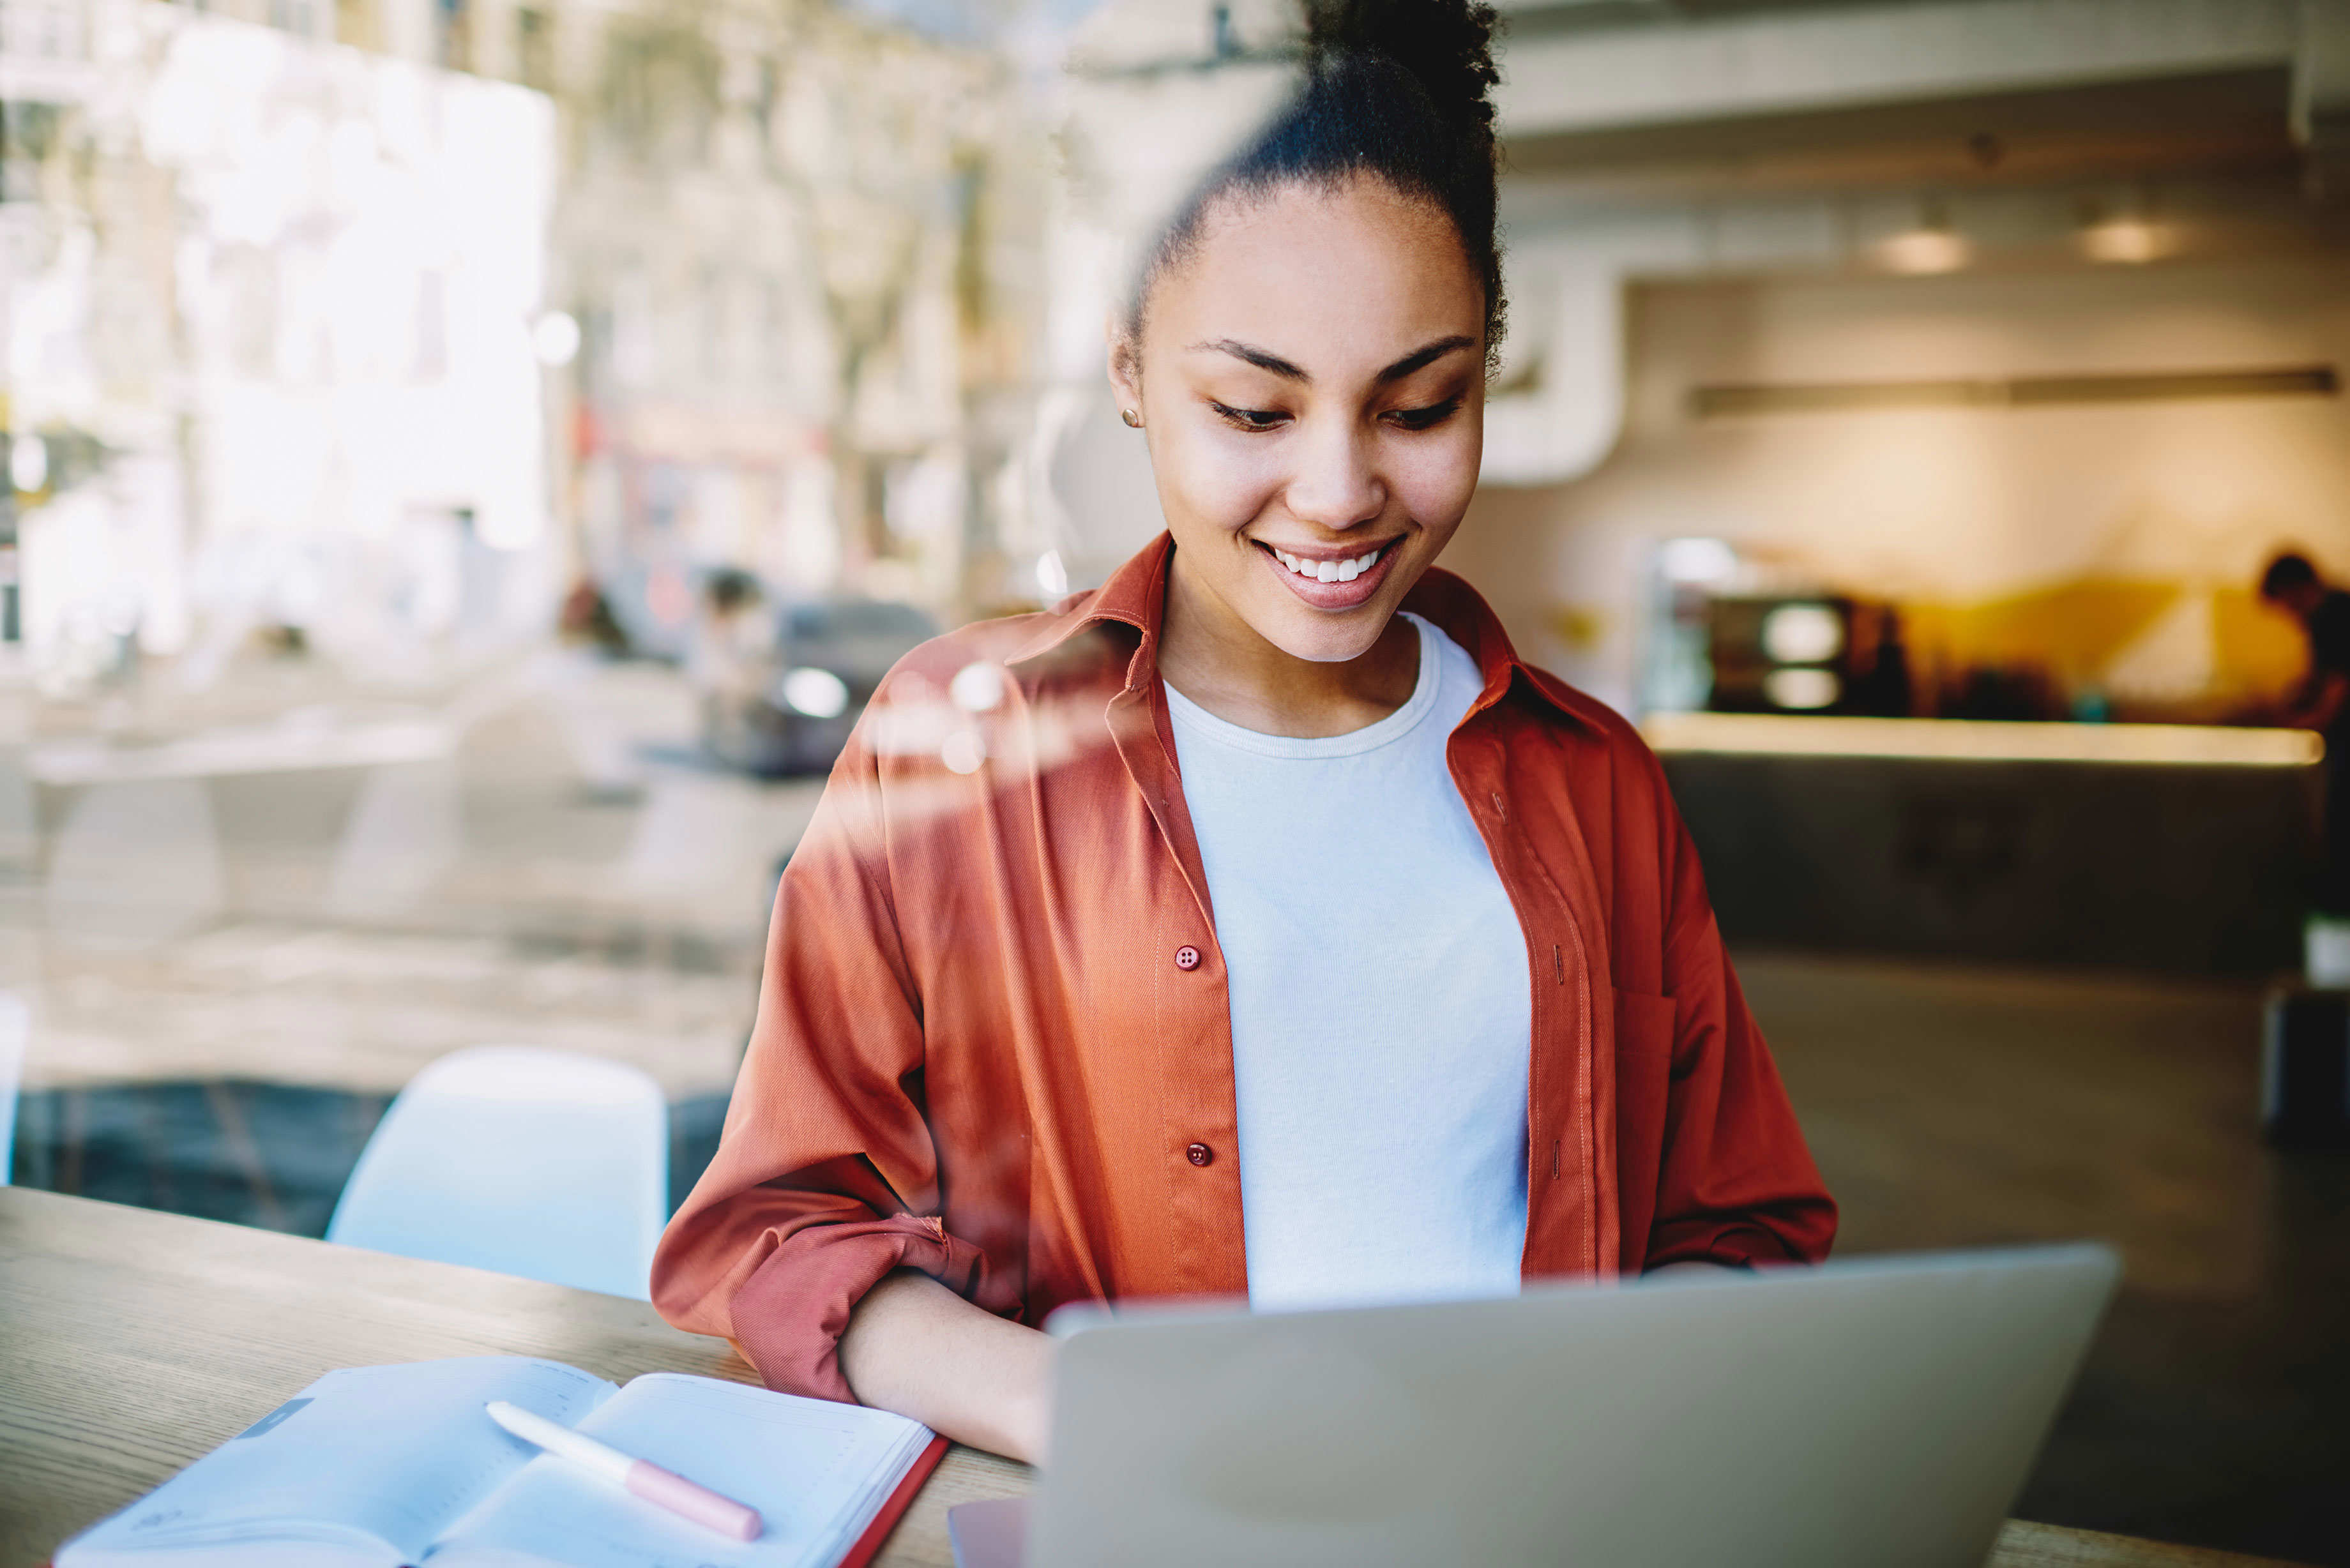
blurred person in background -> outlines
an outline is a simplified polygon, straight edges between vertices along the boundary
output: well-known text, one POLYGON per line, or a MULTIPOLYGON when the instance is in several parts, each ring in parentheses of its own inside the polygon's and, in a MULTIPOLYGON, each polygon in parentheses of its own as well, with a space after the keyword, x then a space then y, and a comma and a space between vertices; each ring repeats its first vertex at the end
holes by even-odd
POLYGON ((575 581, 562 601, 558 614, 557 630, 566 642, 592 648, 615 657, 627 653, 629 641, 612 609, 608 598, 592 578, 583 576, 575 581))
POLYGON ((759 1017, 716 1158, 663 1238, 651 1293, 672 1323, 733 1339, 773 1387, 898 1409, 958 1439, 1032 1461, 1045 1452, 1052 1343, 1035 1326, 1066 1301, 1219 1293, 1276 1308, 1511 1293, 1524 1281, 1817 1261, 1835 1217, 1718 936, 1699 865, 1654 757, 1620 716, 1518 658, 1484 600, 1434 563, 1462 519, 1479 475, 1484 391, 1502 324, 1488 7, 1448 0, 1314 5, 1302 83, 1288 108, 1203 184, 1149 254, 1129 314, 1110 327, 1110 376, 1127 423, 1145 432, 1169 531, 1096 589, 1045 613, 964 628, 901 660, 861 722, 780 885, 759 1017))
POLYGON ((704 741, 721 755, 731 755, 741 743, 733 739, 765 674, 763 656, 774 643, 764 593, 756 578, 739 568, 723 567, 712 571, 702 584, 698 612, 688 647, 685 669, 700 706, 704 741))
POLYGON ((2273 718, 2277 723, 2321 732, 2325 741, 2326 791, 2324 811, 2325 843, 2314 898, 2320 912, 2335 917, 2350 916, 2350 766, 2345 763, 2350 757, 2350 593, 2328 585, 2305 556, 2285 551, 2269 562, 2258 587, 2262 600, 2298 622, 2308 644, 2308 667, 2299 688, 2273 718))

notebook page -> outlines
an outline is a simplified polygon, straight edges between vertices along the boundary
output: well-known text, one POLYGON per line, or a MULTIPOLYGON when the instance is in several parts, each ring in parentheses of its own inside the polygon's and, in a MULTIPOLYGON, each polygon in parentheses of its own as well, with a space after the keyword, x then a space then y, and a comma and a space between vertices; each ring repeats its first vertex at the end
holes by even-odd
POLYGON ((317 1536, 321 1527, 376 1538, 411 1561, 423 1552, 435 1535, 524 1467, 532 1452, 487 1421, 481 1410, 489 1399, 504 1399, 569 1426, 612 1396, 612 1385, 560 1364, 520 1357, 473 1357, 334 1371, 138 1502, 85 1533, 58 1555, 61 1566, 114 1552, 317 1536))
POLYGON ((427 1562, 433 1568, 540 1561, 583 1568, 831 1568, 931 1438, 928 1428, 886 1412, 702 1378, 664 1374, 638 1377, 576 1428, 631 1456, 650 1460, 760 1511, 765 1530, 757 1542, 733 1542, 563 1461, 542 1457, 449 1535, 427 1562))

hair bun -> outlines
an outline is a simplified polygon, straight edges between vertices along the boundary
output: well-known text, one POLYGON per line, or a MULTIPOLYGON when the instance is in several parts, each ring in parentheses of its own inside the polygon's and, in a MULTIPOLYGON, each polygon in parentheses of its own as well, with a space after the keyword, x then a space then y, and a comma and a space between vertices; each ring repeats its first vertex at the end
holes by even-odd
POLYGON ((1350 54, 1368 54, 1385 57, 1414 77, 1444 119, 1488 142, 1492 140, 1494 111, 1490 91, 1501 79, 1492 59, 1492 40, 1498 21, 1493 6, 1471 0, 1305 0, 1308 56, 1315 60, 1350 54))
POLYGON ((1405 197, 1427 199, 1450 217, 1482 291, 1489 372, 1505 327, 1506 303, 1497 233, 1497 148, 1491 90, 1500 80, 1491 54, 1496 11, 1480 0, 1300 0, 1306 28, 1302 67, 1288 101, 1242 147, 1209 174, 1161 232, 1138 276, 1127 333, 1139 343, 1154 280, 1190 252, 1210 207, 1230 197, 1246 200, 1298 182, 1329 192, 1358 177, 1377 178, 1405 197))

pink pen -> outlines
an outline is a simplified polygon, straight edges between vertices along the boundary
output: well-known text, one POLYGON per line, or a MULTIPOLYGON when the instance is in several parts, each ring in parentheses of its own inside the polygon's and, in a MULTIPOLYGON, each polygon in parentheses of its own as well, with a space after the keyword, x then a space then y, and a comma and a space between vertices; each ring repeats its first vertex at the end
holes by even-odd
POLYGON ((650 1462, 634 1458, 504 1401, 492 1401, 484 1407, 490 1417, 506 1431, 563 1459, 576 1463, 623 1487, 636 1496, 729 1538, 745 1542, 759 1538, 764 1525, 758 1511, 702 1487, 650 1462))

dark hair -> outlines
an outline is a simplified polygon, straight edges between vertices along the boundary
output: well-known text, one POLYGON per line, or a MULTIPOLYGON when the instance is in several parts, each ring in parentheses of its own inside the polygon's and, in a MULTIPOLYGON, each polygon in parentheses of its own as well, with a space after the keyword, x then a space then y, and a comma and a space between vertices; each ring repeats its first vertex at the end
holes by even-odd
POLYGON ((2320 580, 2314 566, 2306 556, 2293 552, 2283 552, 2271 561, 2261 577, 2260 595, 2265 600, 2280 599, 2290 593, 2316 584, 2320 580))
POLYGON ((1466 0, 1305 0, 1306 37, 1303 79, 1292 99, 1243 149, 1211 173, 1164 231, 1141 269, 1128 321, 1129 338, 1139 342, 1148 293, 1159 274, 1187 253, 1209 208, 1226 196, 1262 196, 1292 182, 1333 186, 1357 175, 1378 178, 1402 195, 1430 200, 1450 217, 1483 288, 1488 362, 1497 354, 1505 323, 1505 300, 1496 226, 1496 149, 1490 89, 1500 80, 1490 49, 1497 17, 1492 6, 1466 0))
POLYGON ((712 572, 705 581, 704 589, 707 603, 712 610, 722 615, 730 613, 753 602, 760 597, 760 587, 757 579, 749 573, 735 567, 720 567, 712 572))

